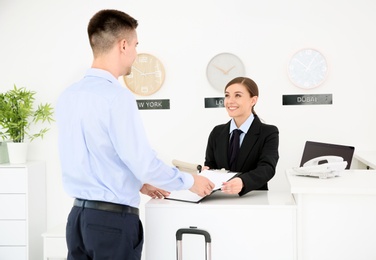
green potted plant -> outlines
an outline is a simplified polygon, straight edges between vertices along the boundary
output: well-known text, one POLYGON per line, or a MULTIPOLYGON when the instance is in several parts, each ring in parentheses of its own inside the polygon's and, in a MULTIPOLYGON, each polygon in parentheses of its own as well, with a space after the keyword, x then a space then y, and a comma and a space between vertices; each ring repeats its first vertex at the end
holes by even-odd
POLYGON ((15 84, 12 90, 0 94, 0 137, 4 140, 8 140, 7 144, 9 159, 9 163, 26 163, 27 145, 25 141, 26 136, 31 142, 36 138, 43 138, 44 134, 50 129, 46 128, 39 129, 33 134, 29 132, 31 124, 46 123, 50 124, 53 120, 53 109, 50 103, 39 104, 35 110, 34 106, 35 96, 36 92, 28 90, 23 87, 18 89, 15 84), (17 151, 13 153, 14 146, 21 147, 22 151, 17 151), (22 157, 13 159, 13 155, 22 157))

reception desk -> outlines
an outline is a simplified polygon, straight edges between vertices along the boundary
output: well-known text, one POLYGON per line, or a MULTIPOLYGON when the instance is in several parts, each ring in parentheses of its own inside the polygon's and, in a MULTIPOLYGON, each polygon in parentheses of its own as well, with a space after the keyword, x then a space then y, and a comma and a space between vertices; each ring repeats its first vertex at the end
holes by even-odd
POLYGON ((348 260, 360 259, 365 260, 376 260, 376 170, 347 170, 342 172, 340 177, 325 179, 321 179, 309 177, 294 176, 292 170, 287 170, 286 174, 291 187, 291 192, 295 199, 297 206, 297 238, 298 260, 331 260, 335 259, 348 260))
MULTIPOLYGON (((161 259, 166 260, 176 260, 176 231, 181 228, 188 228, 192 226, 209 231, 212 240, 211 245, 212 259, 218 260, 241 259, 247 259, 268 260, 272 259, 287 260, 296 260, 296 206, 292 195, 288 192, 253 191, 242 197, 235 195, 227 195, 220 192, 216 192, 198 204, 168 200, 161 200, 153 199, 145 204, 145 255, 147 260, 161 259)), ((205 259, 205 239, 195 235, 183 235, 183 253, 184 259, 205 259)))
POLYGON ((53 228, 48 230, 44 233, 42 234, 43 240, 43 260, 66 260, 68 249, 67 251, 66 239, 65 235, 66 223, 63 223, 53 228))
POLYGON ((376 151, 358 151, 354 154, 354 158, 358 163, 358 167, 361 168, 372 169, 376 169, 376 151))

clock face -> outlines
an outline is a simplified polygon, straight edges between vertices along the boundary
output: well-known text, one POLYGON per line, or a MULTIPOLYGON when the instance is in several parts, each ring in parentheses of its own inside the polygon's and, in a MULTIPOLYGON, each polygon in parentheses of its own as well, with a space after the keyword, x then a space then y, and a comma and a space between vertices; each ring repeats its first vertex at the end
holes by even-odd
POLYGON ((165 72, 164 67, 160 60, 153 55, 144 53, 137 54, 137 56, 132 66, 131 73, 123 78, 126 85, 131 91, 138 95, 147 96, 152 94, 156 92, 160 89, 163 84, 165 77, 165 72))
POLYGON ((245 69, 243 64, 239 57, 233 54, 229 53, 220 53, 212 58, 208 64, 206 70, 207 78, 209 82, 214 88, 223 92, 226 85, 229 81, 236 77, 245 76, 245 69))
POLYGON ((324 56, 318 51, 314 49, 304 49, 297 52, 291 59, 288 68, 288 74, 291 81, 298 87, 306 89, 309 89, 317 87, 323 83, 326 77, 328 69, 326 60, 324 56))

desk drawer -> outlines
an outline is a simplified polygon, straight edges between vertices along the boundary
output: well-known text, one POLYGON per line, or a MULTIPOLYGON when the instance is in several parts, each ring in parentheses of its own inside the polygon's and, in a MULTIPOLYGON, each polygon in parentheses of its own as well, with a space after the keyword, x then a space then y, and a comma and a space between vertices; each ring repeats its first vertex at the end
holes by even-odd
POLYGON ((1 247, 0 245, 0 259, 3 260, 26 260, 27 258, 26 250, 26 246, 14 247, 1 247))
POLYGON ((27 189, 27 181, 26 170, 22 168, 0 168, 0 193, 26 193, 27 189))
POLYGON ((0 247, 3 246, 9 246, 13 245, 18 246, 25 246, 26 244, 26 221, 19 220, 0 220, 0 247))
POLYGON ((26 198, 25 194, 0 194, 0 209, 1 207, 0 216, 0 220, 5 220, 26 219, 26 198))

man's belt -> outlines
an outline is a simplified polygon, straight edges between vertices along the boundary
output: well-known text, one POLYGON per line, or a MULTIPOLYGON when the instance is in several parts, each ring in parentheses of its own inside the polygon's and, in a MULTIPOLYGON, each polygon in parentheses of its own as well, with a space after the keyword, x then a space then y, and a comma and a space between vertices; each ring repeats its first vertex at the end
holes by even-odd
POLYGON ((74 202, 74 206, 79 207, 85 208, 94 209, 112 212, 121 213, 126 213, 139 215, 139 209, 130 206, 112 203, 100 201, 93 201, 89 200, 75 199, 74 202))

